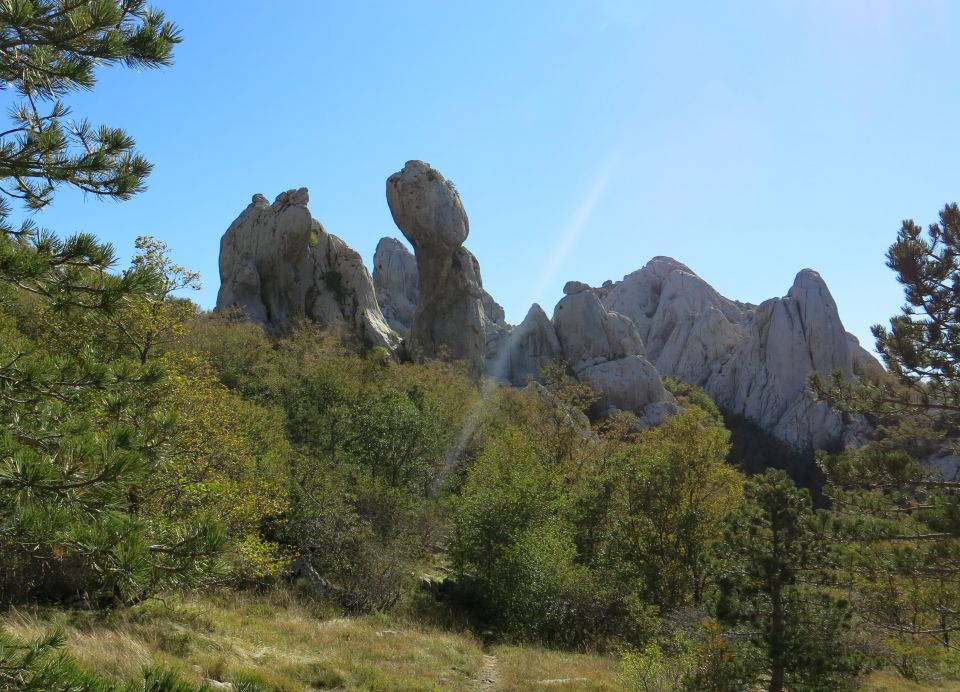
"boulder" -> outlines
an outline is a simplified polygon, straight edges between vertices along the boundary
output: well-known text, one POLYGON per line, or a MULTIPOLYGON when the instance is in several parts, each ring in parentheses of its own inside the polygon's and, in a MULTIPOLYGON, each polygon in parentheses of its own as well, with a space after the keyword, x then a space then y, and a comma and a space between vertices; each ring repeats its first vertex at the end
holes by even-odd
POLYGON ((564 356, 575 373, 595 364, 628 356, 645 354, 643 342, 633 323, 627 316, 607 310, 593 292, 585 290, 566 295, 557 305, 554 312, 553 323, 564 356))
POLYGON ((609 415, 618 411, 633 411, 644 428, 659 425, 669 416, 679 411, 674 398, 663 386, 659 373, 647 359, 639 355, 632 355, 591 365, 578 372, 579 381, 591 383, 600 394, 596 407, 601 415, 609 415))
POLYGON ((590 286, 585 283, 577 281, 568 281, 563 288, 564 295, 572 295, 584 291, 590 290, 590 286))
POLYGON ((221 240, 219 263, 221 283, 216 306, 217 311, 235 307, 244 311, 248 318, 272 330, 282 330, 290 327, 298 319, 307 318, 323 326, 345 325, 369 345, 393 348, 398 341, 379 309, 372 281, 359 255, 339 238, 326 232, 321 223, 312 217, 308 208, 309 196, 306 187, 281 193, 271 205, 263 195, 254 195, 251 203, 229 227, 221 240))
POLYGON ((445 357, 465 362, 473 376, 479 376, 482 368, 485 340, 481 285, 475 259, 463 246, 469 231, 467 216, 456 189, 434 169, 422 161, 408 161, 402 170, 389 177, 386 187, 388 203, 395 223, 414 249, 419 279, 420 295, 406 341, 407 353, 416 358, 445 357))

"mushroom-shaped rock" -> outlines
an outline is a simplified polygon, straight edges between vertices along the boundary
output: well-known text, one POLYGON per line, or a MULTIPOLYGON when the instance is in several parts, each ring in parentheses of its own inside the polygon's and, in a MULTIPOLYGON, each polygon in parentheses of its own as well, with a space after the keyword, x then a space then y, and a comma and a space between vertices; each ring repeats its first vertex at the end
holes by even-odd
POLYGON ((371 278, 358 254, 337 237, 326 232, 320 222, 312 218, 308 206, 309 196, 306 187, 281 193, 271 205, 263 195, 254 195, 252 202, 228 228, 221 241, 219 264, 221 285, 217 300, 217 310, 237 307, 243 310, 249 319, 274 330, 288 328, 297 319, 308 318, 323 326, 345 324, 370 345, 392 347, 398 342, 379 309, 371 278))
POLYGON ((420 298, 412 320, 406 344, 409 353, 417 358, 444 356, 465 362, 473 375, 479 376, 482 367, 485 335, 483 321, 482 290, 475 260, 462 245, 468 234, 468 220, 457 192, 451 183, 425 162, 409 161, 400 172, 393 174, 387 181, 387 199, 395 223, 414 248, 420 284, 420 298))

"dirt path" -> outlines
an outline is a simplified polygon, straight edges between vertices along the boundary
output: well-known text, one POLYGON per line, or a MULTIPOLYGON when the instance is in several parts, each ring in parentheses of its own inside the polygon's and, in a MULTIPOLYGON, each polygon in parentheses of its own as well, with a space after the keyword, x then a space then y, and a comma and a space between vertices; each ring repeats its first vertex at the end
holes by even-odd
POLYGON ((495 656, 487 654, 483 655, 483 667, 479 670, 475 679, 475 685, 477 689, 486 690, 493 690, 497 689, 498 683, 498 662, 495 656))

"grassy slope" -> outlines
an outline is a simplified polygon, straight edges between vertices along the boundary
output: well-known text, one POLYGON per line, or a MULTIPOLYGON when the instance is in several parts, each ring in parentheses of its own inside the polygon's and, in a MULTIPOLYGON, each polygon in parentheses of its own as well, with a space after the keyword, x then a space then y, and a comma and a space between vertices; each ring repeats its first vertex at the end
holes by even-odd
POLYGON ((69 635, 69 651, 85 666, 120 679, 133 679, 142 668, 155 663, 174 670, 189 682, 253 680, 264 690, 343 689, 387 690, 476 689, 528 690, 538 687, 589 690, 617 689, 618 663, 611 658, 516 647, 498 647, 486 652, 474 636, 432 630, 383 617, 343 618, 309 609, 282 597, 255 599, 232 595, 150 604, 105 616, 75 611, 13 611, 0 616, 0 624, 14 634, 32 636, 58 625, 69 635))
MULTIPOLYGON (((309 689, 408 690, 529 690, 533 689, 622 690, 617 660, 611 657, 560 652, 529 646, 494 646, 486 651, 475 636, 432 629, 383 616, 345 618, 295 601, 287 591, 257 598, 227 591, 220 595, 151 603, 107 615, 81 611, 45 610, 15 610, 0 614, 0 626, 15 634, 30 638, 58 626, 67 632, 69 652, 88 668, 121 680, 135 679, 144 667, 155 664, 174 670, 191 683, 252 681, 258 689, 280 692, 309 689)), ((960 691, 960 683, 911 683, 891 672, 878 670, 864 679, 861 689, 873 692, 960 691)))

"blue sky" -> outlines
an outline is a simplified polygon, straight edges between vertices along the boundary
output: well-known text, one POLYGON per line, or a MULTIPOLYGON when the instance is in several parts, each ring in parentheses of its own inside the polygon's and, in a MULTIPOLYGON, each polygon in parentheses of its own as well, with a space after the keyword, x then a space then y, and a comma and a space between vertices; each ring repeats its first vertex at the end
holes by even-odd
POLYGON ((106 203, 64 191, 37 222, 60 232, 89 231, 109 240, 126 259, 138 234, 154 235, 170 243, 177 261, 202 273, 205 288, 193 298, 211 308, 219 285, 217 258, 220 236, 257 191, 271 198, 290 187, 309 187, 313 215, 371 262, 377 239, 398 235, 385 201, 384 180, 410 158, 427 160, 457 184, 471 220, 467 245, 480 260, 485 286, 506 308, 508 321, 519 322, 534 300, 551 313, 565 281, 619 279, 656 255, 669 255, 687 264, 729 298, 754 302, 785 294, 798 270, 810 266, 825 276, 847 328, 870 345, 869 326, 894 315, 903 298, 883 255, 905 217, 927 225, 946 202, 960 201, 960 89, 956 40, 960 10, 949 0, 785 0, 672 2, 549 0, 462 2, 334 0, 199 2, 155 1, 184 31, 174 67, 157 71, 103 70, 96 90, 69 98, 76 114, 128 129, 155 167, 148 191, 128 203, 106 203))

